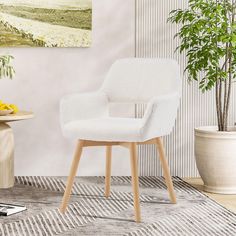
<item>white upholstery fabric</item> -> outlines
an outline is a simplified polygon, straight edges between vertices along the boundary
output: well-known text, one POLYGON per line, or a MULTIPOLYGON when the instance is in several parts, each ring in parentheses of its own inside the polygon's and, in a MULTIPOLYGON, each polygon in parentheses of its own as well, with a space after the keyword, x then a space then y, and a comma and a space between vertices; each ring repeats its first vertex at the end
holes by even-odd
POLYGON ((142 119, 122 118, 111 118, 101 118, 85 120, 75 121, 66 124, 65 129, 65 136, 73 137, 73 138, 77 139, 79 133, 80 138, 87 140, 104 141, 122 141, 127 140, 127 136, 131 140, 137 140, 137 139, 141 140, 141 134, 140 134, 142 123, 142 119))
POLYGON ((179 67, 176 61, 168 59, 145 59, 138 58, 134 59, 125 59, 119 60, 112 65, 110 69, 103 85, 102 90, 109 96, 109 101, 115 102, 127 102, 131 101, 136 102, 148 102, 151 97, 158 96, 174 92, 179 89, 180 81, 180 76, 179 67))
POLYGON ((108 141, 141 142, 149 139, 166 135, 170 133, 174 125, 180 98, 181 84, 179 68, 178 64, 174 60, 166 59, 139 59, 133 58, 119 60, 113 64, 101 88, 98 92, 93 93, 75 94, 64 97, 61 102, 61 119, 62 129, 65 136, 77 139, 81 139, 97 141, 108 141), (114 117, 109 117, 109 103, 134 102, 149 102, 146 111, 142 119, 114 117))

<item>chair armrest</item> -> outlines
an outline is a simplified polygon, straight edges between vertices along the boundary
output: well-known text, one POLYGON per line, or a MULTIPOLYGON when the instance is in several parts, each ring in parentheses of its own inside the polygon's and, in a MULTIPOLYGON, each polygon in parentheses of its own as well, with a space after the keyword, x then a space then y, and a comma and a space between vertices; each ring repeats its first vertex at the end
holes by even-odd
POLYGON ((98 91, 100 92, 82 93, 68 95, 62 98, 60 104, 61 124, 63 125, 68 122, 76 120, 80 120, 94 118, 106 116, 108 115, 108 99, 105 93, 98 91))
POLYGON ((142 131, 147 139, 150 139, 156 137, 160 137, 166 135, 167 135, 172 131, 177 115, 178 105, 179 107, 180 94, 176 92, 176 93, 161 96, 152 98, 148 104, 143 118, 142 125, 142 131))

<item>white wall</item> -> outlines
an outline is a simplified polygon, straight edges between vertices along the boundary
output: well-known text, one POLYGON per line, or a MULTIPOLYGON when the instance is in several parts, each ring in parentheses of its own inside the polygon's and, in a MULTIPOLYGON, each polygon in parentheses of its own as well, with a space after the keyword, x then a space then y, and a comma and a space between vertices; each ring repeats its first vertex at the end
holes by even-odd
MULTIPOLYGON (((59 122, 59 101, 62 96, 69 93, 94 90, 98 88, 102 82, 105 74, 112 63, 118 58, 134 56, 135 18, 135 13, 134 0, 93 0, 93 43, 92 47, 87 49, 81 48, 51 48, 21 48, 1 49, 0 53, 9 53, 15 56, 15 62, 16 76, 13 81, 4 79, 0 81, 0 99, 12 103, 16 103, 21 109, 34 111, 36 117, 31 120, 19 122, 12 124, 15 135, 15 175, 67 175, 71 161, 75 142, 64 138, 61 133, 59 122)), ((85 150, 79 170, 79 174, 84 175, 104 175, 105 163, 105 154, 103 148, 95 149, 85 150)), ((130 173, 129 168, 129 160, 127 151, 122 149, 117 149, 113 161, 113 175, 127 175, 130 173)))

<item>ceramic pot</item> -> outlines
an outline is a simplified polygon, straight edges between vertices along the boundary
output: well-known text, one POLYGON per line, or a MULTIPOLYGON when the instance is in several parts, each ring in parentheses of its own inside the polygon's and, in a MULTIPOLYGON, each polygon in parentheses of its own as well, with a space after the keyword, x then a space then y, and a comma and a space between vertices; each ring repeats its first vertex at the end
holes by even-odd
POLYGON ((236 194, 236 127, 229 127, 228 132, 219 132, 217 127, 209 126, 204 127, 200 127, 195 129, 195 154, 196 162, 199 173, 203 180, 204 184, 204 190, 208 192, 224 194, 236 194))

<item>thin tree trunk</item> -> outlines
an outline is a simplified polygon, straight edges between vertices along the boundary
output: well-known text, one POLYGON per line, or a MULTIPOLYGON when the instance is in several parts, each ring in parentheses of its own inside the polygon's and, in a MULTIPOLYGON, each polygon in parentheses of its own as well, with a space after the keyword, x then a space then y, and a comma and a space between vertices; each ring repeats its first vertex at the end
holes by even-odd
POLYGON ((223 127, 223 118, 222 103, 222 91, 223 87, 222 86, 222 81, 220 77, 219 82, 219 103, 220 117, 220 131, 222 131, 223 127))
MULTIPOLYGON (((223 120, 224 118, 224 124, 223 131, 227 131, 228 125, 228 121, 229 107, 231 94, 232 86, 232 62, 233 52, 232 54, 233 46, 231 42, 230 41, 228 50, 229 55, 228 72, 228 80, 229 80, 226 98, 226 108, 223 115, 224 115, 223 120)), ((231 32, 232 34, 232 29, 235 22, 235 1, 233 0, 232 2, 233 6, 231 22, 231 32)))
POLYGON ((224 113, 224 124, 223 131, 227 131, 228 125, 228 119, 229 107, 231 94, 232 86, 232 54, 229 59, 229 80, 227 94, 226 105, 226 109, 224 113))
POLYGON ((216 92, 216 104, 217 116, 218 130, 221 131, 221 114, 219 102, 219 82, 217 78, 215 90, 216 92))
MULTIPOLYGON (((228 81, 229 80, 225 79, 224 84, 224 100, 223 117, 223 130, 221 131, 226 131, 227 129, 227 107, 228 93, 229 89, 228 88, 228 81)), ((229 45, 227 42, 226 47, 226 62, 224 68, 225 72, 228 73, 228 59, 230 60, 229 56, 232 56, 230 55, 229 54, 229 45)))

